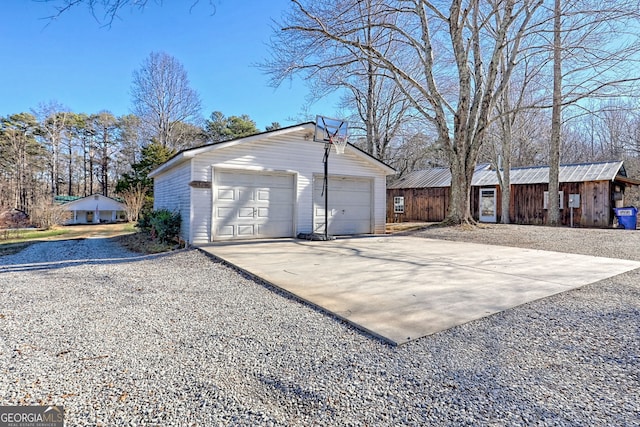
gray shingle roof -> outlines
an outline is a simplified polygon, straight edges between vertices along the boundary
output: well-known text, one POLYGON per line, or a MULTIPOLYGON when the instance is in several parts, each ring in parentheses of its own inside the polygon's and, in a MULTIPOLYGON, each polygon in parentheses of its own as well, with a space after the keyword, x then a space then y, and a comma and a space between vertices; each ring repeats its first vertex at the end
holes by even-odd
MULTIPOLYGON (((618 175, 626 176, 622 161, 604 162, 578 164, 560 165, 559 182, 613 181, 618 175)), ((435 187, 449 187, 451 183, 451 176, 449 168, 435 168, 412 172, 387 187, 391 189, 435 187)), ((529 184, 548 183, 549 166, 512 168, 510 174, 511 184, 529 184)), ((499 184, 495 169, 491 170, 485 165, 480 165, 475 170, 472 182, 472 186, 494 186, 499 184)))

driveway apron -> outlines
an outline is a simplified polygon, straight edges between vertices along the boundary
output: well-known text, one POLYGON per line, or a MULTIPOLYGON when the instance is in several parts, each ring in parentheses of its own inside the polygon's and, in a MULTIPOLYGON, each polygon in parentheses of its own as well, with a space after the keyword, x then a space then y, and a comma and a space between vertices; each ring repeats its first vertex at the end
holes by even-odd
POLYGON ((337 316, 368 332, 397 345, 425 336, 532 301, 592 283, 640 267, 640 262, 527 249, 401 236, 373 236, 325 241, 312 241, 288 239, 205 244, 200 249, 337 316))

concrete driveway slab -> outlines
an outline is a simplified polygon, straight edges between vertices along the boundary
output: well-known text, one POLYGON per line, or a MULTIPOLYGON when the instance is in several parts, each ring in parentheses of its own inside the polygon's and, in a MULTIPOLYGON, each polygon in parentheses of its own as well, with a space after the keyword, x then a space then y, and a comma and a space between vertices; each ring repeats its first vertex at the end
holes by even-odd
POLYGON ((338 316, 358 327, 397 345, 532 301, 598 281, 640 267, 640 262, 563 253, 402 236, 379 236, 321 241, 308 241, 291 239, 226 243, 203 245, 201 249, 338 316))

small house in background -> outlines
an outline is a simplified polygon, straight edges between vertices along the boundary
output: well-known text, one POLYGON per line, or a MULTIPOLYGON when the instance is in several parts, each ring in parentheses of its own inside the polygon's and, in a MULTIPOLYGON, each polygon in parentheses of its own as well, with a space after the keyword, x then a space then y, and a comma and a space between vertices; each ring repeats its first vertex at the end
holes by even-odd
POLYGON ((60 196, 56 197, 56 202, 61 203, 64 209, 70 212, 70 217, 66 224, 92 224, 122 221, 126 219, 125 208, 124 204, 114 199, 101 195, 97 194, 79 198, 78 197, 60 196))
MULTIPOLYGON (((629 178, 622 161, 560 165, 559 175, 561 224, 585 227, 609 227, 613 225, 614 214, 613 208, 625 206, 624 190, 633 185, 640 185, 640 180, 629 178)), ((547 219, 547 205, 549 174, 549 166, 512 168, 510 172, 511 194, 509 206, 503 209, 497 172, 486 165, 479 165, 476 169, 472 180, 471 207, 473 217, 482 222, 500 222, 502 215, 508 214, 512 224, 545 224, 547 219)), ((444 220, 448 209, 451 175, 448 168, 434 168, 412 172, 387 186, 387 222, 425 221, 436 222, 444 220)))

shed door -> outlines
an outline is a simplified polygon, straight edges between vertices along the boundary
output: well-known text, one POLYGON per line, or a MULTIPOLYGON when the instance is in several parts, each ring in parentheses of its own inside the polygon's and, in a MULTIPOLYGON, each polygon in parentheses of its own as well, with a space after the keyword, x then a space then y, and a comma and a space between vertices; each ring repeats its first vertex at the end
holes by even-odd
MULTIPOLYGON (((349 177, 329 177, 328 188, 328 217, 329 225, 328 234, 335 235, 368 234, 372 232, 372 225, 371 221, 373 205, 372 190, 372 180, 349 177)), ((324 233, 324 225, 325 221, 323 184, 324 180, 322 175, 315 175, 314 180, 314 233, 324 233)))
POLYGON ((496 189, 480 189, 479 218, 480 222, 491 222, 495 223, 497 221, 496 202, 496 189))
POLYGON ((213 240, 251 239, 262 238, 292 237, 294 228, 294 180, 292 174, 260 173, 224 170, 226 171, 215 171, 215 176, 213 208, 213 240))

